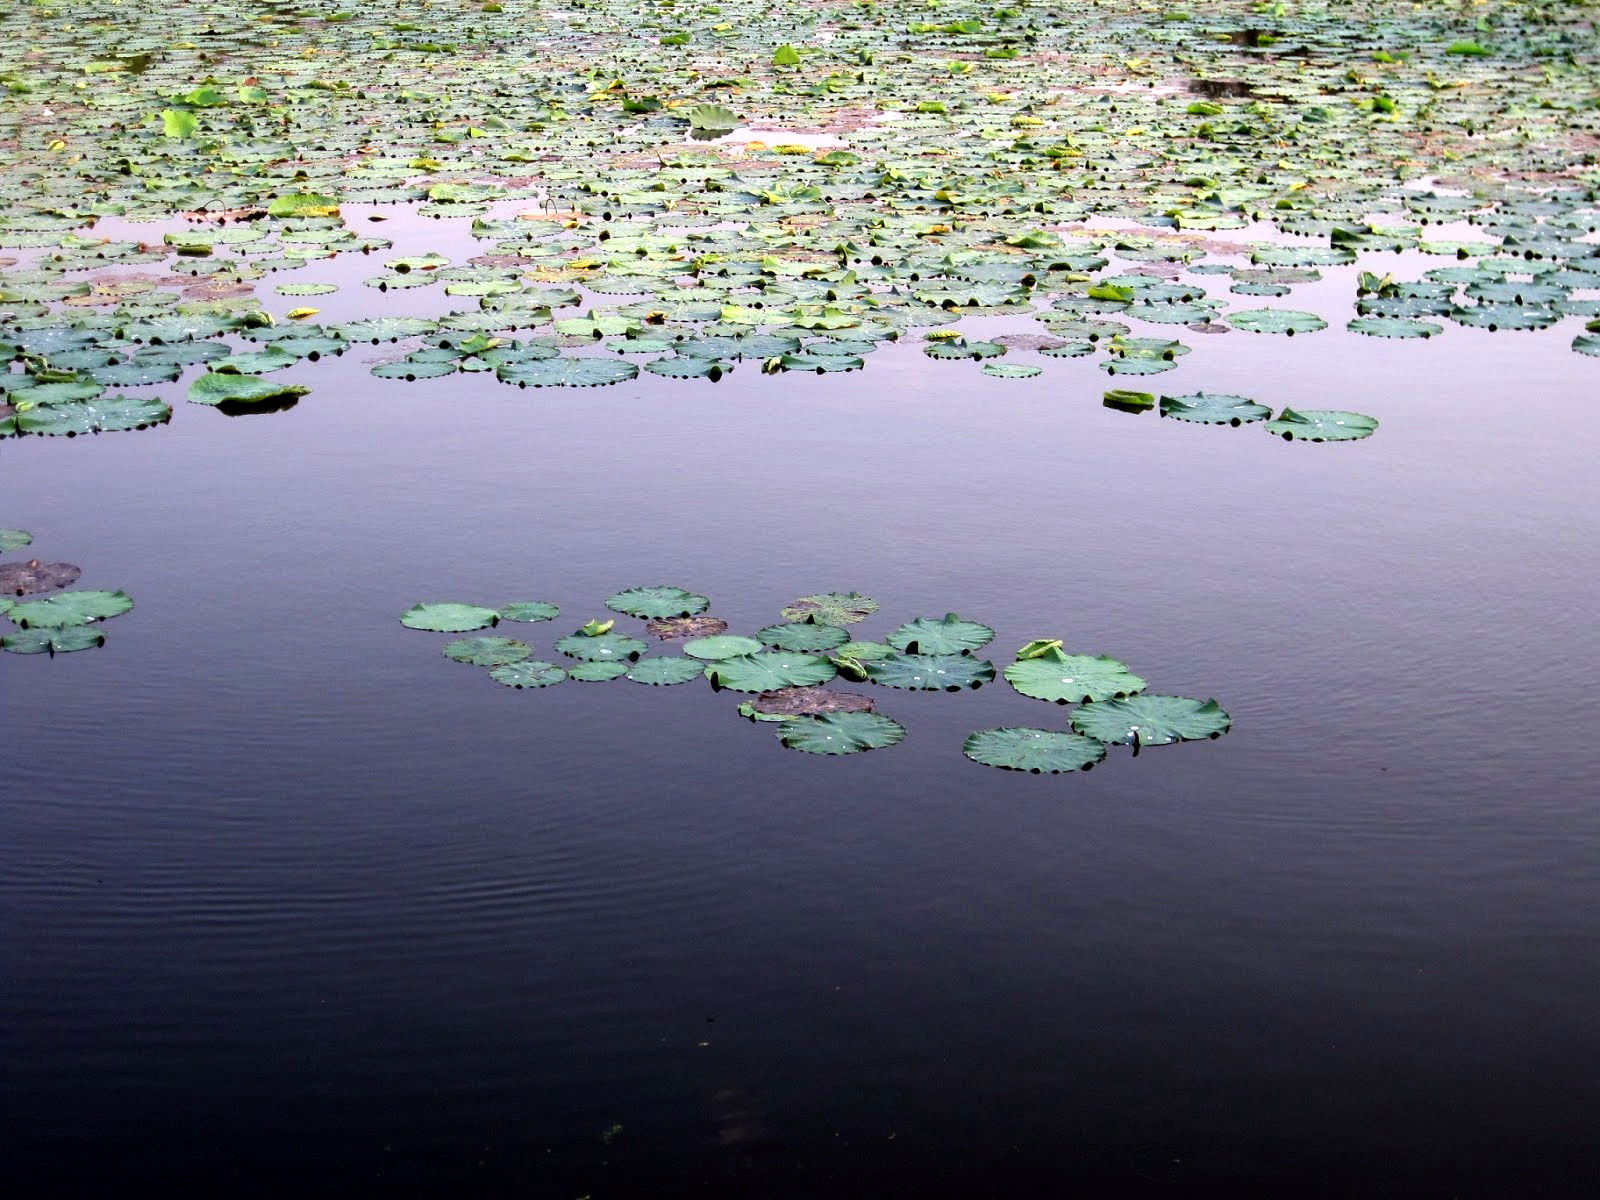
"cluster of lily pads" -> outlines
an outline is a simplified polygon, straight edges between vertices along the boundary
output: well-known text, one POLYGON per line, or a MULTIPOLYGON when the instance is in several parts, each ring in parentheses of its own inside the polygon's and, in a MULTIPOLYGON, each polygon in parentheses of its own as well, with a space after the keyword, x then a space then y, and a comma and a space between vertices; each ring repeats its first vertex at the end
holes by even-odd
POLYGON ((1193 11, 1129 0, 1083 4, 822 0, 810 5, 579 0, 558 9, 524 0, 340 8, 334 0, 218 0, 199 9, 128 0, 102 12, 71 0, 31 0, 0 11, 0 35, 29 50, 2 70, 0 353, 0 434, 83 434, 152 426, 171 414, 166 388, 191 370, 187 398, 235 412, 289 406, 310 386, 279 374, 376 340, 396 349, 372 374, 401 381, 476 371, 522 387, 595 386, 650 376, 714 381, 744 363, 773 374, 855 371, 890 341, 924 338, 927 355, 1006 379, 1037 376, 1052 359, 1099 353, 1112 375, 1173 371, 1186 347, 1133 326, 1307 337, 1326 327, 1324 315, 1268 304, 1333 269, 1352 268, 1350 331, 1375 337, 1434 338, 1451 324, 1505 332, 1589 319, 1572 348, 1600 354, 1600 276, 1595 35, 1585 6, 1546 0, 1209 3, 1193 11), (317 268, 340 255, 372 257, 369 285, 385 311, 360 320, 319 324, 315 302, 272 317, 266 291, 312 299, 338 289, 317 268), (380 219, 399 208, 467 224, 481 251, 457 259, 386 236, 380 219), (1440 257, 1419 279, 1396 279, 1375 260, 1401 250, 1440 257), (977 334, 968 319, 1031 316, 1040 334, 977 334), (431 294, 424 311, 390 313, 391 304, 431 294))
MULTIPOLYGON (((905 726, 877 711, 874 696, 824 686, 841 679, 899 690, 959 692, 977 689, 997 678, 995 663, 978 655, 996 636, 992 627, 952 614, 908 620, 877 642, 853 637, 848 628, 877 612, 878 602, 857 592, 828 592, 799 598, 782 610, 784 620, 747 635, 730 633, 727 622, 708 614, 709 598, 676 586, 628 588, 606 599, 610 612, 645 622, 643 632, 663 643, 675 643, 679 653, 654 653, 646 638, 616 628, 617 617, 593 618, 553 643, 561 662, 539 658, 529 638, 477 632, 493 627, 554 621, 561 609, 546 601, 515 601, 496 608, 456 602, 417 603, 399 618, 410 629, 465 635, 443 645, 444 657, 484 670, 495 683, 514 689, 545 689, 568 681, 601 682, 623 678, 650 686, 672 686, 703 680, 713 689, 747 694, 737 712, 752 721, 775 723, 781 744, 806 753, 841 755, 891 747, 905 738, 905 726)), ((1068 653, 1059 639, 1041 639, 1023 645, 1002 675, 1022 695, 1063 705, 1076 704, 1067 729, 1008 727, 979 730, 966 739, 964 754, 982 765, 1042 774, 1088 769, 1105 758, 1108 746, 1148 747, 1221 737, 1232 721, 1214 699, 1148 694, 1146 681, 1113 656, 1068 653)))
MULTIPOLYGON (((73 564, 33 560, 0 562, 0 616, 15 628, 0 635, 0 650, 12 653, 53 655, 100 647, 106 639, 96 625, 133 609, 133 600, 122 591, 63 590, 79 579, 82 570, 73 564)), ((32 544, 32 535, 24 530, 0 529, 0 555, 20 550, 32 544)))

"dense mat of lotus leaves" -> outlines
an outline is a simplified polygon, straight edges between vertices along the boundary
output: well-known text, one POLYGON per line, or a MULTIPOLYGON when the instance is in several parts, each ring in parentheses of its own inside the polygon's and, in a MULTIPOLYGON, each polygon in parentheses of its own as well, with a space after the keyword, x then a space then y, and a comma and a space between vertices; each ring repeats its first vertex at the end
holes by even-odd
MULTIPOLYGON (((80 567, 65 563, 48 563, 34 557, 27 560, 9 559, 0 563, 0 619, 11 627, 0 634, 0 650, 16 654, 44 654, 51 656, 96 648, 105 644, 105 636, 96 625, 127 612, 135 605, 123 591, 65 590, 82 576, 80 567)), ((0 528, 0 556, 31 546, 32 534, 24 530, 0 528)))
MULTIPOLYGON (((0 434, 70 435, 145 428, 168 420, 174 383, 193 401, 236 411, 289 406, 310 388, 277 372, 379 341, 395 351, 372 374, 396 382, 474 371, 520 387, 599 386, 653 376, 713 382, 736 368, 825 374, 866 368, 885 340, 915 339, 948 368, 1026 381, 1058 358, 1100 353, 1109 375, 1175 371, 1186 348, 1171 332, 1233 330, 1239 339, 1316 336, 1326 319, 1292 307, 1292 291, 1327 268, 1360 263, 1348 328, 1379 339, 1444 336, 1451 323, 1508 333, 1591 320, 1572 348, 1595 355, 1600 275, 1595 36, 1584 5, 1544 2, 1208 3, 1192 11, 1134 0, 994 6, 968 0, 709 4, 444 0, 403 10, 322 0, 222 0, 200 7, 128 0, 109 10, 77 0, 32 0, 0 12, 0 36, 27 49, 2 72, 0 270, 0 434), (371 258, 369 286, 404 298, 418 288, 448 296, 448 311, 318 324, 319 265, 342 254, 371 258), (398 253, 372 218, 397 205, 468 223, 481 251, 456 262, 433 251, 398 253), (958 327, 965 316, 1032 315, 1044 335, 979 339, 958 327), (1440 257, 1419 279, 1393 279, 1382 258, 1408 248, 1440 257), (312 300, 275 323, 262 305, 268 291, 312 300)), ((1354 428, 1290 409, 1274 432, 1354 428)))
MULTIPOLYGON (((440 647, 445 658, 482 669, 493 682, 515 690, 541 690, 569 682, 605 682, 623 678, 649 686, 673 686, 703 680, 716 692, 727 690, 747 695, 736 711, 751 722, 774 723, 781 745, 812 754, 845 755, 895 746, 907 736, 904 725, 876 711, 876 697, 831 687, 838 679, 900 690, 956 692, 975 691, 998 677, 994 663, 978 656, 996 636, 992 628, 954 613, 905 621, 878 641, 865 639, 849 629, 877 613, 877 601, 852 590, 800 597, 782 610, 785 620, 746 635, 728 633, 728 623, 706 613, 710 598, 675 586, 653 585, 619 591, 605 601, 611 613, 644 622, 643 631, 678 653, 652 653, 652 643, 617 626, 618 616, 593 617, 554 642, 552 659, 541 658, 531 637, 513 627, 557 620, 560 607, 544 600, 513 601, 496 607, 451 601, 417 603, 399 618, 409 628, 455 636, 440 647)), ((962 752, 978 764, 1038 774, 1088 770, 1105 758, 1109 746, 1147 747, 1218 738, 1231 728, 1231 719, 1215 700, 1148 694, 1146 681, 1114 657, 1068 653, 1060 640, 1041 639, 1022 646, 1002 674, 1020 695, 1075 706, 1068 729, 1007 727, 979 730, 968 737, 962 752)))

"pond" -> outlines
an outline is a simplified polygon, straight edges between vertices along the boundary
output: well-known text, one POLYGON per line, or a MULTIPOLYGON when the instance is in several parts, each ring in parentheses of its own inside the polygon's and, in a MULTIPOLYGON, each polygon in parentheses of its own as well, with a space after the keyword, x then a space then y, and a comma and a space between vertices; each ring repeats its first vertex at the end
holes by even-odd
POLYGON ((1188 228, 1148 200, 1191 169, 1141 157, 1125 188, 1051 184, 1046 212, 961 207, 889 176, 955 145, 992 146, 995 117, 914 111, 935 66, 974 97, 1039 71, 1128 111, 999 104, 1090 150, 1104 181, 1152 146, 1129 128, 1187 130, 1260 101, 1341 79, 1352 45, 1408 111, 1391 130, 1339 93, 1335 129, 1382 154, 1421 127, 1412 90, 1446 69, 1489 120, 1497 91, 1561 98, 1592 81, 1586 27, 1465 23, 1443 6, 1391 23, 1257 15, 1230 3, 1185 24, 1106 4, 1119 24, 1090 67, 1060 59, 1090 19, 1019 5, 1034 38, 966 5, 809 8, 782 32, 764 5, 628 25, 610 2, 551 14, 513 3, 435 6, 402 23, 313 3, 225 6, 281 25, 279 53, 318 44, 333 76, 371 68, 368 97, 310 87, 296 65, 202 28, 177 48, 153 4, 130 5, 122 70, 88 71, 70 6, 0 19, 43 51, 18 63, 8 113, 64 112, 75 82, 97 103, 4 146, 11 177, 57 181, 0 228, 7 407, 37 424, 0 443, 0 537, 16 650, 0 656, 8 1181, 16 1195, 99 1195, 115 1185, 267 1196, 314 1184, 353 1193, 626 1197, 1089 1194, 1582 1195, 1596 1174, 1596 812, 1587 729, 1598 719, 1594 359, 1572 349, 1596 311, 1594 172, 1551 168, 1552 142, 1446 161, 1450 113, 1401 180, 1312 172, 1339 140, 1209 148, 1221 192, 1251 186, 1269 152, 1313 182, 1213 204, 1188 228), (757 162, 777 201, 699 191, 657 164, 609 195, 581 190, 582 143, 604 133, 608 168, 650 146, 757 162), (743 719, 748 663, 868 699, 888 726, 743 719), (1016 727, 1060 733, 1060 774, 992 769, 972 734, 1016 727), (1224 713, 1171 746, 1116 695, 1214 700, 1224 713), (654 636, 645 619, 701 610, 768 648, 750 655, 654 636), (551 160, 463 160, 467 114, 499 115, 551 160), (502 55, 461 29, 464 12, 522 55, 548 41, 525 94, 466 68, 502 55), (550 363, 690 363, 596 387, 553 386, 550 363), (1280 437, 1283 410, 1372 418, 1356 441, 1280 437), (271 194, 336 198, 337 215, 179 217, 269 205, 271 194), (742 131, 686 144, 690 102, 736 109, 742 131), (285 123, 308 134, 294 186, 259 141, 285 123), (385 139, 446 163, 361 181, 385 139), (553 686, 501 686, 493 672, 545 661, 570 675, 553 686), (1083 704, 1030 663, 1103 672, 1083 704), (1569 36, 1579 66, 1538 79, 1538 47, 1569 36), (374 99, 434 80, 419 122, 374 99), (229 179, 165 195, 190 155, 229 179), (794 602, 860 592, 859 621, 794 602), (1374 336, 1366 318, 1433 325, 1430 336, 1374 336), (560 96, 578 130, 527 129, 560 96), (485 610, 453 621, 401 615, 445 602, 485 610), (654 49, 696 55, 700 93, 654 49), (220 405, 192 388, 271 382, 220 405), (869 729, 862 753, 802 753, 869 729), (828 254, 843 225, 884 240, 828 254), (361 146, 334 132, 354 112, 371 118, 361 146), (129 394, 173 410, 122 421, 129 394), (432 178, 490 190, 429 199, 432 178), (212 145, 162 109, 230 133, 212 145), (654 172, 678 207, 641 199, 654 172), (814 165, 842 145, 863 162, 814 165), (1494 54, 1444 53, 1475 37, 1494 54))

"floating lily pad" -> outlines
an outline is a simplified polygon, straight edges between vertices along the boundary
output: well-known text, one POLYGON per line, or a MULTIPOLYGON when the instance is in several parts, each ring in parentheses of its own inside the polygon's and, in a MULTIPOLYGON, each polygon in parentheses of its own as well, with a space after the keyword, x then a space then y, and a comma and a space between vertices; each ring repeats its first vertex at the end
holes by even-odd
POLYGON ((784 651, 764 651, 708 663, 703 672, 715 688, 747 692, 764 692, 789 687, 826 683, 838 673, 834 663, 825 657, 784 651))
POLYGON ((197 378, 189 387, 188 398, 191 402, 215 406, 226 403, 259 404, 263 402, 307 394, 310 389, 304 385, 286 383, 257 376, 229 373, 208 373, 197 378))
POLYGON ((755 699, 740 706, 741 715, 758 720, 785 720, 801 716, 815 716, 840 712, 869 712, 874 710, 875 702, 871 696, 833 690, 817 686, 784 688, 761 693, 755 699))
POLYGON ((1145 680, 1129 671, 1125 663, 1112 657, 1069 654, 1052 647, 1036 656, 1015 661, 1004 670, 1005 677, 1019 693, 1038 699, 1064 704, 1118 698, 1142 691, 1146 685, 1145 680))
POLYGON ((407 610, 400 618, 402 624, 413 629, 436 632, 468 632, 497 624, 499 618, 496 610, 479 606, 449 602, 436 603, 420 603, 407 610))
POLYGON ((794 601, 782 610, 782 615, 789 621, 808 621, 829 625, 849 625, 863 620, 878 610, 878 603, 873 599, 855 592, 830 592, 803 597, 794 601))
POLYGON ((978 688, 994 679, 996 673, 993 663, 965 654, 921 654, 901 653, 890 657, 866 661, 861 664, 868 678, 874 683, 898 689, 955 691, 978 688))
POLYGON ((993 629, 980 623, 964 619, 953 613, 947 613, 942 619, 918 618, 902 625, 886 637, 885 641, 890 645, 909 654, 945 655, 950 654, 968 654, 988 644, 995 635, 993 629))
POLYGON ((35 559, 30 561, 0 564, 0 593, 18 596, 38 594, 69 586, 81 576, 81 569, 71 564, 63 563, 45 563, 35 559))
POLYGON ((443 647, 442 654, 455 661, 476 666, 497 667, 532 658, 533 649, 524 643, 513 639, 501 637, 475 637, 452 641, 443 647))
POLYGON ((51 656, 98 647, 105 643, 105 635, 98 630, 83 626, 49 629, 31 629, 0 636, 0 649, 11 653, 26 654, 46 653, 51 656))
POLYGON ((639 683, 658 686, 683 684, 702 677, 705 663, 694 659, 676 656, 662 656, 641 659, 626 671, 628 678, 639 683))
POLYGON ((512 363, 497 369, 497 376, 504 382, 524 387, 588 387, 614 385, 638 377, 638 366, 613 359, 589 357, 559 357, 535 361, 512 363))
POLYGON ((1161 396, 1160 411, 1163 416, 1194 423, 1239 425, 1265 420, 1271 416, 1271 409, 1245 397, 1218 393, 1199 392, 1178 396, 1161 396))
POLYGON ((489 672, 491 678, 503 685, 519 689, 530 688, 544 688, 564 681, 568 676, 566 671, 550 663, 529 658, 498 667, 489 672))
POLYGON ((560 609, 555 605, 547 602, 526 601, 509 603, 497 611, 499 619, 513 622, 530 623, 548 621, 559 615, 560 609))
POLYGON ((703 612, 709 605, 709 598, 676 587, 656 586, 629 589, 613 595, 607 599, 606 605, 614 611, 635 617, 656 619, 688 616, 703 612))
POLYGON ((716 661, 760 653, 765 649, 765 643, 755 638, 736 635, 715 635, 688 641, 683 647, 684 654, 701 660, 716 661))
POLYGON ((27 531, 12 529, 0 529, 0 553, 12 551, 28 546, 33 540, 32 535, 27 531))
POLYGON ((647 643, 630 636, 613 632, 591 635, 580 632, 562 638, 555 643, 556 649, 567 656, 587 661, 629 661, 639 658, 648 648, 647 643))
POLYGON ((664 640, 677 640, 707 638, 724 633, 729 627, 727 622, 719 618, 704 614, 698 614, 693 616, 655 619, 646 622, 646 628, 652 635, 664 640))
POLYGON ((21 628, 57 629, 84 625, 116 617, 134 608, 133 600, 123 591, 68 591, 45 599, 15 604, 6 615, 21 628))
POLYGON ((1359 440, 1370 436, 1379 427, 1377 419, 1358 413, 1334 410, 1296 410, 1285 408, 1276 419, 1267 422, 1264 427, 1270 433, 1281 436, 1286 440, 1306 440, 1315 442, 1359 440))
POLYGON ((1214 701, 1162 695, 1139 695, 1084 704, 1072 714, 1071 723, 1078 732, 1106 743, 1142 746, 1162 745, 1188 740, 1215 739, 1227 732, 1231 725, 1231 717, 1214 701))
POLYGON ((1010 770, 1055 774, 1090 769, 1105 758, 1107 746, 1101 741, 1079 734, 1024 727, 1005 727, 974 732, 966 740, 962 750, 966 757, 980 764, 1010 770))
POLYGON ((769 626, 759 630, 757 635, 763 644, 779 649, 804 652, 818 652, 828 650, 843 644, 849 640, 847 633, 840 627, 804 621, 769 626))
POLYGON ((613 680, 629 673, 629 668, 626 663, 620 661, 588 660, 567 668, 567 674, 570 679, 580 682, 599 682, 613 680))
POLYGON ((785 747, 813 754, 840 755, 890 747, 902 741, 906 731, 899 723, 874 712, 840 712, 814 716, 800 716, 784 722, 776 729, 779 738, 785 747))
POLYGON ((1235 327, 1252 332, 1273 333, 1289 335, 1312 332, 1326 328, 1327 322, 1315 314, 1301 311, 1282 309, 1255 309, 1228 314, 1226 320, 1235 327))

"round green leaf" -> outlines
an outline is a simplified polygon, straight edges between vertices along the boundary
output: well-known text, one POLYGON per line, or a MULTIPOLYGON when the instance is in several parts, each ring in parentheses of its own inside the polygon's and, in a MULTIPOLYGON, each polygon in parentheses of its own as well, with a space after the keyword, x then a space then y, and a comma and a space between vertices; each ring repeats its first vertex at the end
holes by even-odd
POLYGON ((754 638, 735 635, 715 635, 687 641, 682 648, 684 654, 697 659, 713 661, 751 655, 764 650, 764 643, 754 638))
POLYGON ((587 661, 612 661, 637 659, 648 647, 642 640, 614 632, 609 632, 591 636, 581 633, 570 634, 556 642, 556 649, 567 656, 587 661))
POLYGON ((550 663, 532 659, 523 660, 498 667, 489 672, 491 678, 503 685, 519 689, 548 687, 563 681, 568 677, 566 671, 550 663))
POLYGON ((437 603, 420 603, 407 610, 400 618, 402 624, 413 629, 436 632, 466 632, 491 626, 497 623, 498 615, 495 610, 479 606, 449 602, 437 603))
POLYGON ((1005 727, 974 732, 964 741, 963 754, 974 762, 1002 769, 1052 774, 1090 769, 1105 757, 1106 747, 1103 742, 1079 734, 1024 727, 1005 727))
POLYGON ((704 663, 694 659, 677 656, 663 656, 641 659, 626 671, 628 678, 635 682, 657 686, 684 684, 702 676, 704 663))
POLYGON ((534 650, 523 642, 508 638, 491 636, 458 639, 443 646, 442 653, 457 662, 486 667, 498 667, 531 658, 534 650))
POLYGON ((656 586, 629 589, 607 598, 606 605, 614 611, 641 618, 662 618, 687 616, 702 612, 710 605, 708 598, 676 587, 656 586))
POLYGON ((8 614, 10 619, 22 628, 56 629, 84 625, 118 616, 132 609, 135 604, 127 594, 119 591, 87 591, 65 592, 49 598, 14 605, 8 614))
POLYGON ((715 688, 747 692, 760 692, 795 686, 805 686, 827 682, 836 675, 837 669, 829 659, 818 656, 782 651, 765 651, 712 662, 703 671, 715 688))
POLYGON ((831 755, 849 754, 893 746, 905 737, 904 727, 889 718, 873 712, 841 712, 814 716, 800 716, 785 721, 776 729, 783 746, 809 753, 831 755))
POLYGON ((1269 433, 1280 435, 1286 440, 1306 440, 1316 442, 1360 440, 1370 436, 1378 427, 1379 423, 1375 418, 1354 412, 1334 410, 1293 410, 1286 407, 1277 418, 1266 423, 1264 427, 1269 433))
POLYGON ((1215 701, 1163 695, 1142 695, 1083 704, 1072 714, 1071 723, 1078 732, 1106 743, 1142 746, 1162 745, 1188 740, 1215 739, 1227 732, 1231 725, 1231 718, 1215 701))
POLYGON ((991 641, 996 633, 988 626, 961 618, 956 613, 947 613, 942 619, 918 618, 902 625, 886 637, 885 641, 890 645, 909 654, 966 654, 980 649, 991 641))
POLYGON ((1126 696, 1143 690, 1147 681, 1130 672, 1125 664, 1113 657, 1068 654, 1055 647, 1036 656, 1015 661, 1004 670, 1005 677, 1019 693, 1034 698, 1064 704, 1126 696))
POLYGON ((869 660, 861 664, 869 680, 880 685, 901 689, 958 691, 968 688, 975 689, 996 678, 993 663, 964 654, 917 654, 901 653, 885 658, 869 660))

